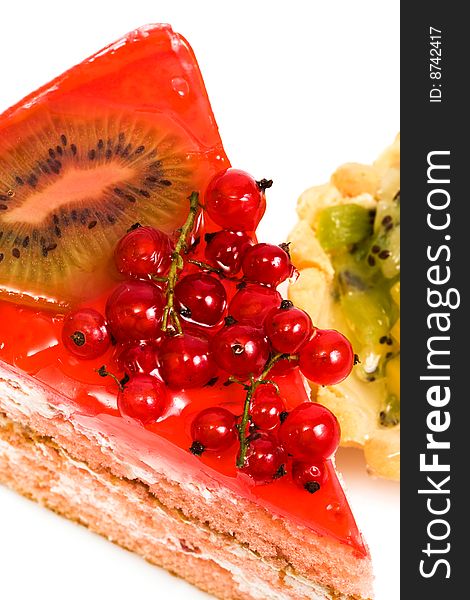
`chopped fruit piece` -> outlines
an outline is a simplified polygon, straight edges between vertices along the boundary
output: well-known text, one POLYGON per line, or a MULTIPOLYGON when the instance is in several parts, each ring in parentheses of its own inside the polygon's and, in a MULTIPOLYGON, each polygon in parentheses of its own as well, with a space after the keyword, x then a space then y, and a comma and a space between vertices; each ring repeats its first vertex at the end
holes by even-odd
POLYGON ((393 427, 399 424, 400 420, 400 400, 397 396, 390 394, 387 398, 384 408, 380 411, 379 418, 380 424, 385 427, 393 427))
POLYGON ((341 334, 334 330, 324 330, 316 329, 311 340, 300 349, 300 369, 305 376, 320 385, 334 385, 344 380, 351 372, 354 362, 354 354, 350 342, 341 334))
POLYGON ((205 450, 221 452, 233 446, 237 439, 236 422, 236 418, 231 412, 224 408, 220 407, 210 407, 197 414, 191 425, 191 436, 193 443, 190 450, 195 454, 201 454, 205 450))
POLYGON ((399 308, 400 306, 400 281, 397 281, 392 287, 390 291, 392 299, 396 303, 399 308))
POLYGON ((282 301, 282 297, 277 290, 256 284, 247 284, 246 286, 242 286, 233 297, 229 305, 228 314, 242 324, 248 324, 259 327, 262 327, 267 314, 273 309, 279 307, 282 301))
POLYGON ((109 347, 111 342, 109 334, 104 317, 96 310, 89 308, 82 308, 67 315, 64 321, 62 333, 62 339, 65 346, 72 354, 82 359, 93 359, 103 355, 109 347))
POLYGON ((292 476, 295 483, 307 491, 312 494, 320 490, 325 481, 327 474, 323 463, 319 461, 317 463, 294 460, 292 464, 292 476))
POLYGON ((289 255, 282 247, 270 244, 260 243, 246 249, 242 261, 242 268, 245 279, 248 281, 276 287, 292 275, 293 269, 289 255))
POLYGON ((199 325, 214 326, 221 322, 225 314, 227 303, 227 298, 225 289, 219 279, 208 274, 202 273, 195 273, 187 276, 180 279, 175 287, 175 302, 176 308, 180 316, 184 319, 199 325))
POLYGON ((390 332, 395 341, 399 344, 400 344, 400 319, 397 319, 397 320, 391 329, 390 332))
POLYGON ((167 394, 166 389, 162 381, 150 375, 138 373, 131 376, 129 380, 118 393, 117 399, 117 403, 120 413, 124 416, 138 420, 144 424, 157 420, 163 413, 167 403, 167 394))
POLYGON ((215 267, 222 270, 225 275, 230 276, 234 276, 240 271, 242 259, 245 251, 253 242, 249 235, 243 231, 222 230, 214 233, 206 234, 205 239, 206 239, 205 258, 215 267))
POLYGON ((171 260, 171 256, 174 246, 169 236, 165 233, 152 227, 143 227, 137 226, 130 231, 121 239, 116 247, 114 254, 116 266, 119 272, 129 277, 133 277, 143 279, 149 279, 152 275, 161 277, 166 274, 169 268, 171 260))
POLYGON ((263 331, 248 325, 236 324, 232 324, 225 327, 215 334, 211 341, 211 350, 215 360, 220 368, 224 369, 228 373, 242 379, 247 379, 250 375, 255 376, 259 375, 262 371, 269 357, 269 343, 263 331))
POLYGON ((355 244, 370 236, 372 229, 371 216, 369 210, 356 204, 347 204, 339 206, 333 206, 323 209, 319 215, 317 227, 317 236, 323 248, 328 251, 333 251, 339 249, 344 250, 345 247, 355 244))
POLYGON ((316 459, 325 460, 331 457, 337 449, 340 439, 340 429, 336 417, 325 407, 317 403, 305 402, 292 410, 282 424, 280 430, 280 440, 287 452, 297 459, 306 460, 316 459))
POLYGON ((286 405, 279 392, 273 385, 261 385, 256 390, 252 398, 251 411, 251 423, 258 429, 266 431, 277 429, 281 423, 281 414, 286 411, 286 405))
POLYGON ((264 191, 266 187, 270 187, 269 182, 256 182, 252 176, 241 170, 230 168, 215 175, 207 187, 204 198, 205 208, 212 220, 221 227, 243 231, 254 231, 265 212, 266 204, 264 191))
POLYGON ((377 191, 380 181, 377 172, 372 166, 358 163, 346 163, 339 167, 333 174, 331 178, 332 184, 346 197, 354 197, 363 194, 369 194, 374 195, 377 191))
POLYGON ((275 437, 268 433, 264 432, 257 432, 250 437, 244 464, 241 470, 259 483, 268 483, 285 475, 286 473, 285 467, 287 460, 287 454, 275 437))
POLYGON ((126 342, 133 340, 149 340, 160 336, 160 325, 164 304, 163 292, 154 283, 143 281, 129 281, 118 285, 110 295, 106 304, 106 315, 110 330, 117 341, 126 342))
POLYGON ((389 393, 395 396, 399 402, 400 398, 400 355, 397 355, 389 360, 386 365, 387 387, 389 393))
POLYGON ((171 389, 186 389, 204 386, 216 375, 216 365, 213 357, 209 350, 209 339, 201 333, 185 333, 185 334, 168 338, 163 341, 159 353, 159 358, 162 378, 171 389))
POLYGON ((274 309, 269 312, 265 320, 264 325, 265 331, 274 349, 278 352, 290 354, 295 354, 308 340, 312 334, 313 326, 312 322, 308 314, 301 310, 294 307, 292 301, 284 300, 279 308, 274 309))
POLYGON ((397 388, 400 341, 400 140, 398 135, 394 142, 373 165, 345 164, 334 173, 329 184, 310 188, 300 196, 297 209, 299 220, 291 235, 294 261, 302 269, 298 283, 290 285, 289 296, 298 307, 308 311, 316 326, 326 329, 337 329, 350 339, 358 358, 351 376, 331 389, 319 386, 320 382, 311 379, 312 397, 331 408, 339 419, 343 433, 342 445, 364 447, 369 472, 399 480, 399 434, 400 397, 397 388))

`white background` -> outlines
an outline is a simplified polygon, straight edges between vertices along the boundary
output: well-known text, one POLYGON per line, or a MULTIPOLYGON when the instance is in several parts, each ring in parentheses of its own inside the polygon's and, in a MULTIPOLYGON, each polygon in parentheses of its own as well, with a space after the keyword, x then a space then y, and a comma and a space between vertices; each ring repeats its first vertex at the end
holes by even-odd
MULTIPOLYGON (((269 208, 260 229, 260 238, 277 243, 285 238, 296 220, 295 205, 298 195, 307 187, 327 180, 332 171, 344 161, 371 162, 399 131, 399 0, 364 1, 299 0, 288 2, 266 1, 154 0, 50 2, 7 1, 0 4, 0 112, 32 90, 135 27, 152 22, 168 22, 189 40, 198 58, 226 150, 233 165, 276 182, 269 192, 269 208)), ((76 600, 147 598, 187 600, 207 597, 192 587, 77 526, 46 511, 0 487, 0 572, 1 594, 5 599, 76 600)), ((338 459, 357 519, 370 546, 376 570, 376 600, 397 600, 399 596, 399 485, 367 477, 360 451, 342 450, 338 459)))

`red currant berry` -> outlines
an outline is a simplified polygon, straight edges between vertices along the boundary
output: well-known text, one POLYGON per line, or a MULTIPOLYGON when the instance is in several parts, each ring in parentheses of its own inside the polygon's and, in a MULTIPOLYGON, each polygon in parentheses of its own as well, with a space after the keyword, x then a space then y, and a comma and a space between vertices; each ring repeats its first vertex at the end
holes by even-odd
POLYGON ((158 338, 159 328, 165 302, 163 292, 154 283, 143 281, 128 281, 118 285, 109 297, 106 306, 106 315, 110 329, 117 341, 145 340, 158 338))
POLYGON ((268 340, 265 336, 263 331, 248 325, 242 325, 237 323, 225 327, 218 331, 211 340, 211 351, 218 366, 232 375, 241 379, 246 379, 251 375, 256 376, 260 375, 269 357, 270 352, 268 340))
POLYGON ((231 276, 235 275, 240 271, 242 258, 245 251, 252 243, 251 239, 245 232, 239 231, 223 230, 218 232, 206 234, 205 238, 206 242, 205 255, 206 260, 212 265, 222 270, 225 275, 231 276))
POLYGON ((242 268, 245 279, 249 281, 271 286, 274 288, 291 276, 293 269, 289 255, 282 247, 265 243, 259 243, 248 248, 245 252, 242 261, 242 268))
POLYGON ((138 373, 131 376, 129 380, 124 386, 123 390, 119 391, 117 399, 118 408, 122 416, 133 418, 138 420, 144 424, 157 420, 162 415, 167 403, 167 394, 165 386, 162 381, 150 375, 138 373))
POLYGON ((227 305, 227 298, 225 288, 217 278, 205 273, 195 273, 186 276, 179 280, 175 288, 175 295, 176 307, 179 313, 184 319, 200 325, 210 326, 214 326, 220 322, 224 315, 227 305))
POLYGON ((262 385, 257 388, 252 400, 250 413, 251 415, 251 421, 258 429, 266 431, 275 429, 279 427, 281 423, 280 418, 281 413, 286 412, 286 406, 283 400, 273 385, 262 385))
POLYGON ((68 314, 65 318, 62 333, 62 339, 65 347, 76 356, 82 359, 94 359, 104 354, 110 345, 110 338, 104 317, 97 311, 91 308, 82 308, 68 314))
POLYGON ((218 451, 222 451, 226 450, 234 444, 237 439, 236 418, 231 412, 224 408, 220 407, 210 407, 198 413, 191 424, 191 436, 193 443, 190 450, 195 454, 199 455, 205 450, 218 451))
POLYGON ((337 419, 325 406, 312 402, 304 402, 291 411, 280 427, 279 438, 287 452, 296 458, 304 460, 322 460, 330 458, 338 447, 340 439, 340 429, 337 419))
POLYGON ((264 190, 269 185, 263 181, 258 184, 252 176, 245 172, 237 169, 230 168, 215 175, 208 186, 205 193, 205 208, 211 219, 219 226, 242 231, 254 231, 265 212, 266 204, 264 190))
POLYGON ((274 308, 279 306, 282 300, 280 293, 274 289, 255 284, 248 284, 237 291, 229 305, 228 314, 232 316, 236 321, 242 324, 250 324, 258 327, 262 327, 267 314, 274 308))
POLYGON ((327 478, 327 472, 323 463, 319 461, 316 463, 310 461, 308 462, 298 461, 294 460, 291 467, 293 481, 298 485, 307 491, 312 494, 319 490, 325 482, 327 478))
POLYGON ((209 349, 209 339, 202 334, 186 333, 182 335, 166 338, 163 342, 159 354, 160 369, 163 380, 170 388, 181 389, 201 387, 208 383, 215 375, 217 368, 209 349))
POLYGON ((280 307, 271 310, 268 314, 264 322, 264 328, 273 348, 280 353, 294 354, 308 341, 311 335, 313 327, 312 321, 307 313, 293 306, 292 302, 288 300, 283 300, 280 307))
POLYGON ((350 373, 354 364, 354 354, 350 343, 347 338, 335 330, 324 330, 316 329, 313 336, 310 341, 301 348, 300 353, 300 368, 305 377, 319 385, 333 385, 339 383, 345 379, 350 373))
POLYGON ((244 465, 241 470, 259 483, 267 483, 285 474, 285 465, 287 461, 287 454, 279 442, 273 435, 266 432, 257 432, 251 436, 247 451, 244 465))
POLYGON ((174 248, 173 243, 167 234, 152 227, 147 226, 143 227, 139 226, 128 232, 118 243, 115 249, 114 257, 117 269, 123 274, 129 277, 140 278, 147 278, 152 275, 163 276, 168 270, 171 263, 171 255, 174 248))
POLYGON ((152 342, 146 342, 142 341, 120 346, 118 350, 117 360, 119 367, 129 375, 137 373, 141 373, 150 374, 158 368, 158 361, 157 354, 158 350, 157 345, 152 342))

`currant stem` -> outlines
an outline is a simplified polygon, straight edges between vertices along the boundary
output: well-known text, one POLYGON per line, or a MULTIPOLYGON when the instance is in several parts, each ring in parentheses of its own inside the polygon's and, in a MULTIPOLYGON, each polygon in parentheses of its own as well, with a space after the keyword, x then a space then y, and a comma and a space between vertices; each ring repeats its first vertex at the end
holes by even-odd
POLYGON ((224 276, 224 275, 221 269, 216 268, 208 264, 198 260, 194 259, 189 259, 188 262, 197 266, 201 269, 208 272, 212 272, 217 274, 222 277, 224 276))
POLYGON ((171 258, 171 263, 166 282, 166 305, 163 312, 162 331, 166 332, 171 324, 175 328, 178 335, 182 334, 182 327, 177 313, 174 307, 174 292, 176 284, 178 280, 179 271, 183 270, 184 264, 182 253, 186 247, 187 238, 193 229, 196 217, 200 209, 199 198, 198 192, 192 192, 189 197, 190 205, 188 217, 180 230, 180 234, 171 258))
POLYGON ((95 369, 96 372, 102 377, 110 377, 115 381, 118 386, 119 390, 122 392, 124 389, 124 385, 114 373, 108 372, 106 366, 102 365, 99 369, 95 369))
POLYGON ((250 407, 252 398, 258 386, 268 384, 274 384, 278 392, 278 386, 268 379, 267 376, 272 367, 280 360, 285 359, 292 360, 296 356, 283 353, 279 353, 272 356, 267 362, 263 371, 259 377, 250 379, 250 385, 248 386, 244 404, 244 409, 241 422, 239 428, 239 434, 240 450, 236 465, 238 468, 242 468, 245 462, 246 454, 248 448, 247 431, 247 427, 250 416, 250 407))
POLYGON ((188 259, 188 262, 197 266, 205 272, 217 274, 221 279, 225 279, 237 283, 243 282, 243 280, 235 276, 230 276, 225 274, 222 269, 217 268, 212 266, 205 262, 194 259, 188 259))

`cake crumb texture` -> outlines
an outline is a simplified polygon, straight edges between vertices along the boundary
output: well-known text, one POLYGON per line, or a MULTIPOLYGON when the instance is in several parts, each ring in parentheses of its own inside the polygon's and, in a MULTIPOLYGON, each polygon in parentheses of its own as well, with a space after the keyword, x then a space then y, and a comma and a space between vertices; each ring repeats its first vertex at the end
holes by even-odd
POLYGON ((87 527, 123 547, 183 578, 218 598, 230 600, 247 599, 305 600, 310 599, 359 600, 359 596, 351 595, 345 596, 323 586, 312 586, 308 580, 297 574, 289 564, 280 568, 276 561, 265 560, 230 536, 215 532, 205 524, 186 517, 180 511, 164 506, 144 484, 116 477, 105 469, 92 469, 85 463, 74 458, 49 438, 38 435, 8 418, 4 413, 0 413, 0 481, 27 497, 68 518, 87 527))

